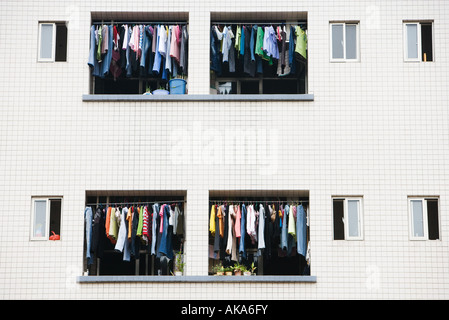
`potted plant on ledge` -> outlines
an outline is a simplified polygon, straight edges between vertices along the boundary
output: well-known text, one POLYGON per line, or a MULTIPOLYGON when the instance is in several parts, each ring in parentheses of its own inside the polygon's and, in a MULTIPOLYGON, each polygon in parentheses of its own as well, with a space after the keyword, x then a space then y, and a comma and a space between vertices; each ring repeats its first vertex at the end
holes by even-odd
POLYGON ((177 255, 176 253, 175 268, 175 276, 179 276, 183 275, 185 264, 185 263, 183 260, 183 256, 181 252, 180 251, 177 255))
POLYGON ((224 269, 223 265, 219 264, 219 265, 214 266, 213 270, 215 273, 215 275, 222 276, 224 275, 225 267, 224 269))
POLYGON ((247 272, 246 266, 241 264, 237 262, 233 267, 234 273, 234 275, 239 276, 241 276, 246 270, 247 272))
POLYGON ((249 276, 255 274, 254 272, 256 268, 254 264, 254 262, 252 262, 251 266, 248 270, 247 269, 244 273, 245 276, 249 276))
POLYGON ((226 275, 228 276, 233 274, 233 267, 225 267, 224 269, 225 275, 226 275))

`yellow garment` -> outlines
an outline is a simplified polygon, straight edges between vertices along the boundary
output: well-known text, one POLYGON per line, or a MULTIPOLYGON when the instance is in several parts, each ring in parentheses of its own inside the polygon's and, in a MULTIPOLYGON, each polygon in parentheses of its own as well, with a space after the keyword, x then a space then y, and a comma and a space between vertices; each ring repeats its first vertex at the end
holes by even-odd
POLYGON ((224 216, 222 212, 221 206, 219 207, 218 208, 217 216, 219 219, 219 233, 221 238, 225 237, 224 236, 224 222, 223 220, 224 216))
POLYGON ((305 32, 298 26, 296 26, 295 29, 296 41, 295 52, 299 54, 304 58, 307 59, 307 36, 305 32))
POLYGON ((241 28, 239 24, 236 29, 235 43, 235 47, 237 54, 238 56, 240 52, 241 38, 241 28))
POLYGON ((110 223, 109 230, 108 238, 110 239, 112 243, 116 243, 117 235, 117 223, 116 216, 115 214, 117 209, 116 208, 112 208, 110 219, 110 223))
POLYGON ((294 216, 294 207, 292 204, 289 209, 288 220, 288 233, 293 236, 293 237, 296 241, 296 226, 294 216))
POLYGON ((132 229, 132 225, 133 213, 134 209, 132 206, 128 211, 126 218, 126 219, 128 222, 128 239, 131 239, 132 229))
POLYGON ((215 205, 212 205, 210 217, 210 226, 209 230, 213 236, 215 233, 215 227, 216 229, 215 222, 215 205))

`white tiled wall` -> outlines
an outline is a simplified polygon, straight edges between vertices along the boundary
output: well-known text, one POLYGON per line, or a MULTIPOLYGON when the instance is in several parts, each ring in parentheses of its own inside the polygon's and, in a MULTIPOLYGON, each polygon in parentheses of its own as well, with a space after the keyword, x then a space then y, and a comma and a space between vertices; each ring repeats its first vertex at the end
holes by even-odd
POLYGON ((448 198, 449 194, 448 29, 449 2, 445 1, 274 1, 259 0, 216 2, 199 0, 150 2, 144 1, 30 1, 0 1, 0 55, 2 62, 0 113, 0 199, 3 207, 0 216, 0 299, 83 299, 108 298, 271 299, 280 295, 289 299, 337 299, 341 298, 396 299, 449 299, 448 198), (293 284, 155 283, 81 284, 75 278, 83 273, 83 213, 86 190, 187 190, 187 275, 207 275, 208 190, 308 190, 310 194, 312 272, 318 282, 293 284), (189 94, 209 93, 209 21, 211 12, 254 12, 261 18, 273 12, 307 12, 309 41, 309 92, 314 93, 314 101, 302 102, 82 102, 82 94, 89 94, 89 70, 87 65, 90 19, 92 11, 163 12, 189 12, 189 94), (62 241, 57 242, 29 242, 31 196, 63 195, 62 241), (332 241, 332 195, 362 195, 364 202, 364 241, 332 241), (411 195, 434 195, 440 197, 440 241, 409 241, 407 199, 411 195), (435 63, 403 63, 403 23, 405 19, 429 19, 434 21, 435 63), (360 21, 360 63, 329 63, 329 21, 352 20, 360 21), (38 21, 68 21, 68 61, 64 63, 37 63, 38 21))

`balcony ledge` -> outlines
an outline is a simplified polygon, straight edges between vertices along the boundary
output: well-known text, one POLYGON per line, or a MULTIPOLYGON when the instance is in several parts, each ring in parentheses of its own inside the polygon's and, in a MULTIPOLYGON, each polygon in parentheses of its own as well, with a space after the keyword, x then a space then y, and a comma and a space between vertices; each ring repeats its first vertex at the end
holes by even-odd
POLYGON ((221 102, 244 101, 314 101, 314 94, 249 94, 233 95, 191 94, 157 95, 121 94, 89 94, 82 96, 83 102, 149 102, 153 101, 164 102, 204 101, 221 102))
POLYGON ((137 282, 146 282, 177 283, 214 283, 218 282, 225 283, 235 283, 233 282, 241 283, 245 282, 258 283, 287 283, 285 282, 294 283, 316 283, 316 276, 270 276, 265 276, 81 276, 77 277, 77 283, 114 283, 137 282))

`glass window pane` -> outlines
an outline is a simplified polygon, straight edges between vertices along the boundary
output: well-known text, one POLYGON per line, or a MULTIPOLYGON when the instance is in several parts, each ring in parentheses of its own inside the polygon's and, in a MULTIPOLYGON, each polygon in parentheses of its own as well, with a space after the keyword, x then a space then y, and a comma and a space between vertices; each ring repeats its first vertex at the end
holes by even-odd
POLYGON ((41 24, 41 33, 40 54, 40 58, 45 59, 51 59, 52 57, 52 53, 53 31, 53 25, 51 24, 41 24))
POLYGON ((357 59, 357 26, 353 24, 351 25, 346 25, 346 59, 357 59))
POLYGON ((423 214, 423 205, 421 200, 412 200, 411 202, 412 216, 413 228, 412 232, 414 237, 423 237, 424 235, 423 214))
POLYGON ((408 24, 406 25, 407 35, 407 54, 408 52, 407 58, 411 59, 415 59, 418 58, 418 28, 417 24, 408 24))
POLYGON ((359 235, 359 200, 348 200, 348 233, 350 237, 358 237, 359 235))
POLYGON ((335 24, 333 25, 332 26, 332 58, 335 59, 340 59, 344 58, 343 35, 343 25, 341 24, 335 24))
POLYGON ((47 203, 46 200, 37 200, 33 203, 35 203, 34 210, 34 220, 33 233, 33 237, 44 237, 46 236, 45 232, 46 228, 46 207, 47 203))

